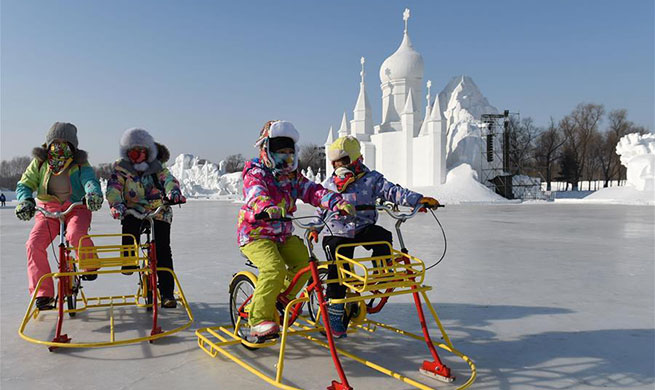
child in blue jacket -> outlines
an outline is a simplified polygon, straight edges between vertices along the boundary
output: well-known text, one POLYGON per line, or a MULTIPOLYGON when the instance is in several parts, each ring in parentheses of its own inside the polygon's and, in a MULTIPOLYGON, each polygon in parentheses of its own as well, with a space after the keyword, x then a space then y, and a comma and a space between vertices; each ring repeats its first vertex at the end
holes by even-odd
MULTIPOLYGON (((382 174, 374 170, 370 170, 364 165, 358 140, 350 135, 338 139, 328 148, 327 156, 335 169, 334 174, 325 183, 327 189, 340 193, 343 199, 354 205, 373 205, 380 198, 398 205, 413 207, 422 204, 428 207, 435 207, 439 204, 437 200, 406 189, 385 179, 382 174)), ((331 235, 326 235, 321 243, 329 260, 335 259, 335 251, 338 245, 379 241, 392 243, 392 233, 380 226, 376 225, 378 214, 376 210, 358 210, 355 218, 344 216, 334 218, 328 224, 331 235)), ((344 304, 332 304, 329 308, 329 320, 333 335, 338 338, 346 336, 347 322, 344 304)), ((340 299, 345 297, 347 287, 334 283, 328 285, 326 295, 327 299, 340 299)), ((365 249, 373 251, 372 256, 390 256, 388 245, 364 245, 365 249)), ((338 278, 336 265, 329 265, 328 270, 328 279, 338 278)), ((340 250, 339 254, 352 258, 355 247, 348 247, 340 250)))

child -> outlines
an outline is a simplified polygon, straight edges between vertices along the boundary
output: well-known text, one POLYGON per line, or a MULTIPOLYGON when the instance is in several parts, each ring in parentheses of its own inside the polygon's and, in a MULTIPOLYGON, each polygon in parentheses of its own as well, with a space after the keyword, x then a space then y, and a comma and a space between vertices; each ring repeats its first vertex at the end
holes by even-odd
MULTIPOLYGON (((355 205, 374 205, 377 198, 399 205, 414 207, 420 203, 428 207, 435 207, 439 204, 436 199, 424 196, 387 181, 381 173, 369 170, 363 163, 359 141, 350 135, 338 139, 328 148, 327 156, 335 169, 334 173, 327 181, 326 188, 340 193, 343 199, 355 205)), ((354 219, 347 217, 337 217, 328 224, 332 235, 325 236, 322 243, 328 259, 335 259, 335 249, 342 244, 346 244, 379 241, 392 243, 392 233, 376 224, 378 215, 376 210, 359 210, 354 219)), ((344 303, 329 305, 329 319, 333 335, 338 338, 345 337, 348 323, 345 313, 344 303)), ((334 283, 327 286, 326 297, 337 299, 345 298, 346 286, 334 283)), ((385 245, 364 245, 365 249, 374 251, 372 256, 390 256, 389 248, 385 245)), ((328 269, 328 279, 337 279, 337 267, 331 264, 328 269)), ((355 247, 348 247, 340 250, 340 254, 352 258, 355 247)))
MULTIPOLYGON (((300 237, 292 235, 293 227, 290 221, 270 221, 255 219, 258 214, 265 213, 270 220, 292 215, 296 208, 296 200, 300 199, 304 202, 324 209, 343 212, 354 215, 355 211, 353 206, 342 200, 341 196, 325 189, 320 185, 308 180, 298 172, 298 146, 299 134, 293 125, 286 121, 269 121, 265 125, 255 146, 260 148, 260 157, 246 163, 243 172, 243 190, 245 202, 239 213, 237 227, 238 241, 241 250, 259 269, 258 281, 255 289, 250 307, 249 322, 252 338, 273 338, 280 330, 274 319, 276 297, 283 290, 285 278, 290 281, 297 272, 308 264, 308 251, 300 237)), ((310 275, 306 273, 289 294, 290 299, 303 287, 310 275)))
MULTIPOLYGON (((15 210, 16 215, 20 220, 28 221, 34 216, 36 203, 32 194, 36 190, 39 206, 51 212, 64 211, 73 203, 85 200, 86 206, 75 207, 66 217, 66 238, 71 246, 77 247, 81 237, 87 234, 92 219, 91 212, 101 209, 103 198, 101 188, 94 171, 87 160, 87 153, 78 148, 77 129, 72 123, 55 122, 46 135, 46 143, 39 147, 33 149, 33 159, 16 186, 16 196, 19 203, 15 210)), ((47 218, 39 212, 26 244, 29 293, 33 293, 41 276, 51 272, 47 255, 47 247, 59 233, 59 220, 47 218)), ((36 293, 36 305, 39 310, 54 309, 54 284, 52 278, 46 278, 36 293)), ((88 238, 82 240, 82 246, 93 246, 93 241, 88 238)), ((84 280, 94 280, 98 275, 83 275, 84 280)))
MULTIPOLYGON (((165 196, 171 204, 185 203, 186 199, 182 194, 177 181, 164 164, 170 157, 168 149, 163 145, 156 143, 151 135, 144 129, 134 128, 125 131, 120 141, 120 158, 114 163, 112 174, 107 184, 106 196, 110 206, 111 215, 115 219, 121 219, 122 233, 134 235, 139 243, 143 221, 126 213, 129 208, 142 213, 156 210, 162 203, 165 196)), ((170 244, 170 232, 172 220, 172 209, 168 207, 154 217, 154 226, 157 266, 173 269, 172 254, 170 244)), ((165 308, 176 308, 176 301, 174 295, 174 278, 169 272, 157 271, 161 300, 161 306, 165 308)), ((129 237, 123 237, 123 245, 133 244, 129 237)), ((126 271, 127 276, 133 272, 126 271)))

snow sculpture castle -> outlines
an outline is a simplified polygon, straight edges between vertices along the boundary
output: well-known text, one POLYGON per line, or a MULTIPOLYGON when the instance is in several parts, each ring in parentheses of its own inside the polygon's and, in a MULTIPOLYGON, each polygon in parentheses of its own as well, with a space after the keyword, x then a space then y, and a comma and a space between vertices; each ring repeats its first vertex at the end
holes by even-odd
MULTIPOLYGON (((445 183, 447 170, 461 163, 468 163, 479 173, 483 163, 481 159, 482 141, 480 127, 476 124, 481 113, 497 113, 496 109, 489 105, 470 78, 463 76, 454 78, 444 90, 432 100, 430 95, 431 81, 427 82, 427 103, 424 110, 419 102, 422 95, 424 64, 421 54, 414 49, 408 34, 409 9, 405 9, 403 16, 405 26, 402 41, 397 50, 382 63, 379 72, 382 94, 382 119, 380 124, 374 125, 369 100, 365 89, 364 72, 365 58, 361 58, 361 77, 359 94, 353 112, 353 119, 349 121, 345 112, 336 135, 331 127, 325 145, 329 146, 337 137, 352 135, 360 141, 365 163, 369 168, 381 171, 389 180, 411 187, 429 187, 445 183)), ((330 175, 333 170, 330 162, 326 160, 326 174, 330 175)))

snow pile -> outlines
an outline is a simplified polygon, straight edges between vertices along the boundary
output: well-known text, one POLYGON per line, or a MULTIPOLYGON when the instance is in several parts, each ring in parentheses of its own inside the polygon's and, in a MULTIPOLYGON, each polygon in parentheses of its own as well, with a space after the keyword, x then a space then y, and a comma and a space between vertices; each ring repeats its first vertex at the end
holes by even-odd
POLYGON ((586 197, 585 200, 595 200, 608 201, 614 203, 646 204, 655 205, 655 134, 647 134, 643 135, 635 133, 626 135, 620 139, 616 147, 616 151, 620 156, 621 164, 627 168, 627 184, 623 187, 611 187, 600 190, 586 197))
POLYGON ((179 181, 183 194, 189 198, 218 199, 240 199, 242 196, 242 187, 241 172, 229 173, 225 173, 225 162, 221 161, 218 165, 189 154, 180 154, 175 160, 174 164, 169 168, 171 172, 179 181))
POLYGON ((488 100, 484 97, 477 86, 469 76, 456 76, 449 83, 439 94, 440 107, 447 122, 447 168, 451 169, 462 163, 466 163, 473 167, 479 167, 487 160, 481 161, 482 151, 486 149, 485 141, 482 136, 482 125, 479 121, 482 114, 497 114, 498 110, 489 104, 488 100))
POLYGON ((477 172, 468 164, 461 164, 456 167, 448 171, 446 182, 447 183, 433 187, 421 187, 412 189, 427 196, 432 196, 439 200, 442 204, 452 204, 478 202, 486 203, 509 202, 508 200, 497 194, 491 191, 485 186, 479 182, 477 172))

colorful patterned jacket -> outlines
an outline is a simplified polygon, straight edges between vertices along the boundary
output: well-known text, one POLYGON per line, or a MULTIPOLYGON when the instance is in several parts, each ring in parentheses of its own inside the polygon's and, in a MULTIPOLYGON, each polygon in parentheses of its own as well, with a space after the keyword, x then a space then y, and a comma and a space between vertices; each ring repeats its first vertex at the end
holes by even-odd
MULTIPOLYGON (((43 147, 33 149, 33 159, 17 184, 16 191, 17 200, 20 201, 33 197, 33 192, 37 191, 37 199, 44 202, 53 201, 63 202, 53 195, 48 195, 48 183, 52 174, 47 161, 47 150, 43 147)), ((87 160, 87 152, 78 149, 74 151, 73 161, 68 169, 68 174, 70 179, 72 194, 70 198, 70 202, 78 202, 88 193, 96 193, 102 196, 102 192, 101 187, 94 171, 87 160)))
POLYGON ((287 216, 291 216, 296 210, 296 200, 300 199, 305 203, 331 211, 342 198, 336 193, 327 190, 319 184, 310 181, 298 172, 278 177, 258 159, 246 162, 242 175, 243 179, 243 191, 245 203, 239 212, 237 227, 237 237, 239 246, 243 246, 255 240, 262 239, 268 239, 283 243, 293 232, 293 224, 289 221, 270 221, 256 220, 255 216, 270 206, 277 206, 284 210, 287 216))
MULTIPOLYGON (((119 159, 114 163, 112 174, 107 184, 106 197, 111 208, 121 203, 129 209, 133 209, 139 212, 154 211, 162 204, 162 197, 169 196, 172 190, 180 191, 179 183, 166 167, 164 162, 168 160, 169 152, 163 145, 158 145, 159 151, 157 159, 152 162, 146 171, 140 173, 134 169, 131 162, 124 159, 119 159)), ((172 222, 172 208, 168 208, 156 216, 155 219, 170 223, 172 222)))
MULTIPOLYGON (((345 200, 354 205, 374 205, 378 198, 399 205, 412 207, 416 206, 423 195, 404 188, 385 179, 383 175, 377 171, 372 171, 363 166, 364 174, 346 187, 345 191, 340 194, 345 200)), ((329 230, 325 228, 324 233, 344 237, 352 237, 367 226, 373 225, 377 222, 378 214, 376 210, 358 210, 355 218, 348 216, 337 216, 328 223, 329 230)), ((337 191, 333 176, 328 178, 325 184, 327 189, 337 191)))

